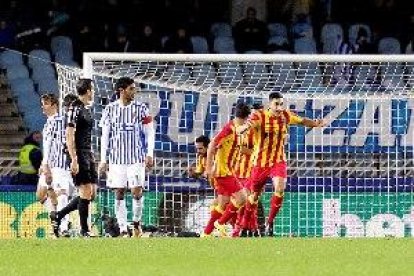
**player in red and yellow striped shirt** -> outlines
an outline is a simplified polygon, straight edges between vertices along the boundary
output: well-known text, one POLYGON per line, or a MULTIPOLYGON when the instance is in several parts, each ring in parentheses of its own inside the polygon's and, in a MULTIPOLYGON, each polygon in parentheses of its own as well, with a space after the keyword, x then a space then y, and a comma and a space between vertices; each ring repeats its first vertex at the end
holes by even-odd
POLYGON ((244 125, 237 128, 237 132, 241 134, 252 128, 255 129, 255 133, 253 157, 253 167, 251 177, 253 194, 249 199, 250 204, 256 204, 259 197, 268 178, 272 179, 275 192, 271 199, 270 211, 267 222, 267 231, 269 235, 273 235, 273 222, 282 205, 284 192, 286 184, 287 171, 285 151, 284 147, 289 125, 302 125, 308 127, 323 127, 326 123, 322 120, 313 120, 306 118, 299 117, 294 113, 283 108, 283 95, 278 92, 274 92, 269 95, 269 109, 256 112, 252 115, 244 125))
POLYGON ((198 178, 203 176, 203 175, 205 171, 205 165, 207 157, 207 152, 208 144, 210 143, 210 139, 206 136, 202 135, 202 136, 197 137, 195 141, 196 155, 196 163, 188 168, 188 173, 190 177, 198 178))
POLYGON ((215 179, 217 193, 226 196, 230 196, 231 200, 227 205, 223 214, 215 223, 215 227, 220 231, 222 235, 225 235, 225 230, 224 226, 245 203, 247 195, 241 184, 239 182, 234 173, 237 162, 239 148, 238 147, 238 136, 236 132, 236 127, 245 123, 250 113, 250 109, 249 106, 243 103, 236 104, 235 113, 235 118, 227 123, 213 139, 209 145, 207 153, 206 173, 215 179))

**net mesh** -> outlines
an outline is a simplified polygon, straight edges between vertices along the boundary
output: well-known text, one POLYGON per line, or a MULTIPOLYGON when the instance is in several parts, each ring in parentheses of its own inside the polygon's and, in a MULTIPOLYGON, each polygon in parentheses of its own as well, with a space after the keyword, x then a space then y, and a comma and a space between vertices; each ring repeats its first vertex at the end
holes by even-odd
MULTIPOLYGON (((94 113, 98 122, 103 108, 112 96, 114 84, 118 78, 127 76, 135 79, 141 88, 137 98, 148 104, 156 120, 156 165, 148 178, 147 196, 145 201, 144 222, 155 225, 168 232, 194 231, 200 232, 208 220, 210 203, 215 195, 206 182, 188 178, 187 169, 195 160, 194 139, 203 134, 212 137, 230 117, 234 106, 239 100, 251 103, 265 101, 271 91, 282 91, 285 96, 285 106, 303 116, 311 118, 323 118, 329 123, 325 129, 306 129, 302 127, 291 126, 286 146, 288 157, 288 182, 284 204, 276 219, 275 234, 281 236, 408 236, 413 230, 414 217, 412 192, 413 186, 413 133, 412 111, 414 104, 411 94, 414 83, 412 64, 407 62, 373 61, 344 62, 343 58, 318 61, 318 55, 309 61, 288 60, 285 55, 279 63, 276 55, 272 61, 238 61, 241 57, 230 58, 225 56, 202 62, 197 60, 176 61, 141 57, 133 58, 129 55, 112 59, 102 54, 102 58, 93 58, 90 68, 95 85, 94 113)), ((82 71, 70 67, 58 66, 59 81, 63 95, 74 91, 74 84, 81 75, 82 71)), ((261 221, 267 215, 272 188, 269 183, 262 198, 263 210, 261 221)), ((107 195, 98 202, 102 211, 113 212, 113 197, 107 195)), ((95 153, 99 152, 99 129, 96 124, 94 136, 95 153)))

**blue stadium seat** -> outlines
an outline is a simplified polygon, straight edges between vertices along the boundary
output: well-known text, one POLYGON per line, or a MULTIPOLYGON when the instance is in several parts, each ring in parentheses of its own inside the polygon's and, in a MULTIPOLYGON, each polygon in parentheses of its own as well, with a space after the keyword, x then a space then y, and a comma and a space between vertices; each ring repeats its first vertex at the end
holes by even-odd
POLYGON ((16 65, 23 64, 23 58, 21 53, 16 51, 10 50, 6 50, 1 53, 0 54, 0 69, 6 69, 8 66, 12 65, 16 65))
POLYGON ((31 77, 34 82, 34 83, 38 84, 41 79, 48 79, 57 78, 55 68, 51 65, 43 64, 45 65, 40 65, 33 68, 32 70, 31 77))
POLYGON ((208 43, 206 38, 202 36, 192 36, 191 39, 192 44, 194 53, 209 53, 209 48, 208 43))
POLYGON ((269 23, 267 26, 267 27, 269 31, 269 36, 272 37, 276 36, 283 37, 287 38, 288 36, 287 26, 281 23, 269 23))
POLYGON ((29 78, 29 71, 27 67, 23 64, 18 64, 16 65, 9 65, 6 70, 6 75, 9 82, 18 79, 22 79, 29 78))
POLYGON ((37 90, 39 94, 49 93, 53 93, 57 95, 59 94, 59 89, 58 80, 55 78, 42 78, 44 79, 40 79, 37 84, 38 85, 38 89, 37 90))
POLYGON ((49 52, 45 50, 37 49, 36 49, 29 52, 28 62, 28 66, 31 68, 41 65, 46 64, 51 64, 51 56, 49 52))
POLYGON ((13 96, 17 97, 23 93, 30 92, 30 93, 34 93, 35 89, 34 90, 34 85, 33 80, 29 79, 31 78, 26 78, 24 79, 16 79, 12 81, 9 82, 11 90, 13 96))
POLYGON ((214 40, 214 44, 213 48, 214 52, 219 53, 236 53, 234 41, 235 40, 231 37, 216 37, 214 40))
POLYGON ((232 37, 232 27, 229 23, 225 22, 216 22, 211 25, 210 32, 213 36, 214 38, 221 37, 232 37))
POLYGON ((400 54, 401 52, 401 47, 400 43, 397 38, 391 37, 385 37, 381 39, 380 40, 378 44, 378 53, 381 54, 400 54))
POLYGON ((294 52, 300 54, 313 54, 317 53, 316 47, 316 43, 314 39, 306 38, 300 38, 294 40, 294 52))
POLYGON ((71 38, 67 36, 53 36, 51 40, 51 50, 53 55, 56 55, 57 52, 60 51, 66 52, 67 55, 71 57, 73 57, 73 43, 71 38))
POLYGON ((338 38, 342 38, 344 37, 344 33, 341 25, 336 23, 327 23, 322 27, 321 34, 321 43, 325 43, 329 40, 333 38, 337 40, 338 38))

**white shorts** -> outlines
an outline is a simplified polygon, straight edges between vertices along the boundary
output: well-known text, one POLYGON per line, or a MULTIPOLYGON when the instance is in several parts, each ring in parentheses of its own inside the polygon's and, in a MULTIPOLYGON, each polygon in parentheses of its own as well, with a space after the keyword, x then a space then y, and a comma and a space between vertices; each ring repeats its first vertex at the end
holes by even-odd
POLYGON ((145 165, 142 163, 135 163, 137 164, 125 165, 109 164, 109 169, 107 177, 107 187, 112 188, 124 188, 145 187, 145 165))
POLYGON ((51 168, 52 178, 52 187, 55 191, 64 190, 66 190, 70 195, 70 191, 74 189, 73 188, 74 184, 72 175, 70 171, 60 168, 51 168))

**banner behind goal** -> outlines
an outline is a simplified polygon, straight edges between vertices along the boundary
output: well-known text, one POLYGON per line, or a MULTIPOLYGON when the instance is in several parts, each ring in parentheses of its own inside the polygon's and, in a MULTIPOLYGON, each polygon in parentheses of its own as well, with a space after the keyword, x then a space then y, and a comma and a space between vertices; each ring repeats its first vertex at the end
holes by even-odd
MULTIPOLYGON (((325 129, 306 129, 302 127, 291 127, 287 144, 289 176, 284 204, 276 219, 275 235, 283 236, 412 236, 414 232, 413 165, 414 112, 413 85, 413 58, 408 56, 350 55, 227 55, 210 54, 202 55, 159 54, 85 53, 83 70, 58 65, 58 72, 62 95, 73 92, 76 80, 81 76, 94 78, 95 85, 94 113, 96 117, 94 140, 95 153, 99 152, 99 132, 98 123, 102 110, 112 96, 114 84, 118 78, 127 76, 135 79, 140 88, 137 98, 147 103, 156 120, 156 166, 149 176, 145 203, 144 224, 153 224, 168 232, 201 231, 209 216, 209 205, 215 194, 205 181, 189 178, 185 170, 195 161, 194 139, 203 134, 212 137, 231 116, 233 107, 238 101, 266 103, 268 94, 273 91, 281 91, 285 97, 285 106, 302 116, 327 119, 328 125, 325 129)), ((103 189, 97 206, 103 212, 112 212, 113 198, 103 189)), ((267 216, 272 189, 270 183, 263 198, 264 215, 267 216)))

